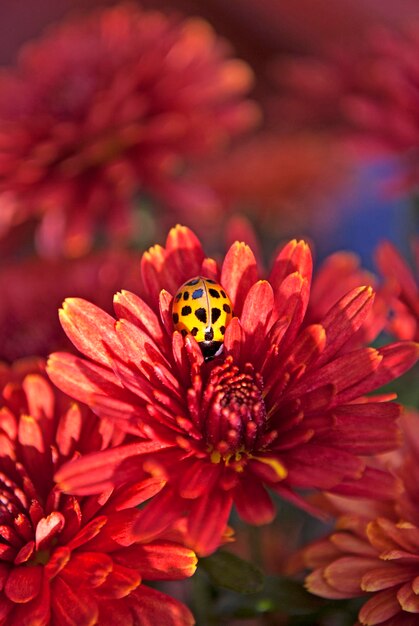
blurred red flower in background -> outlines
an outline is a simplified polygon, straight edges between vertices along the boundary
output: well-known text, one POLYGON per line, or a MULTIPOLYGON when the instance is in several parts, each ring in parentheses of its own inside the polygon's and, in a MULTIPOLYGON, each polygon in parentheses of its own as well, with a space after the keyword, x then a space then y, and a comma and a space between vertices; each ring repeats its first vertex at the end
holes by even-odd
POLYGON ((396 499, 386 504, 373 501, 345 500, 341 498, 332 498, 332 502, 340 515, 335 530, 330 536, 311 545, 305 551, 305 563, 314 570, 307 578, 306 585, 311 592, 326 598, 352 598, 366 595, 368 599, 359 612, 359 622, 366 625, 395 626, 414 626, 418 623, 419 603, 418 593, 419 569, 419 507, 418 503, 419 467, 419 414, 413 413, 403 416, 405 443, 401 453, 396 453, 388 462, 401 480, 402 488, 396 499))
POLYGON ((130 235, 133 200, 137 192, 150 193, 170 208, 187 211, 203 205, 209 210, 210 192, 206 188, 184 183, 179 175, 190 157, 198 158, 224 146, 231 137, 252 125, 258 116, 256 106, 243 98, 252 81, 251 70, 242 62, 228 57, 228 46, 216 36, 208 24, 198 19, 179 20, 166 18, 162 13, 144 11, 134 5, 120 5, 61 25, 50 31, 41 39, 25 47, 20 56, 17 68, 2 72, 0 79, 0 232, 7 233, 11 226, 35 214, 40 220, 38 247, 43 255, 61 254, 78 255, 90 246, 95 233, 111 231, 113 239, 130 235))
MULTIPOLYGON (((207 184, 215 191, 227 211, 239 210, 246 213, 257 222, 266 239, 277 240, 278 236, 284 237, 286 233, 306 228, 311 221, 319 218, 319 213, 325 210, 344 182, 349 172, 348 164, 333 138, 324 133, 302 132, 289 134, 272 129, 241 141, 226 155, 194 169, 189 179, 201 185, 207 184)), ((219 222, 213 226, 219 238, 219 222)))
POLYGON ((284 91, 284 98, 278 102, 278 110, 286 119, 320 128, 333 128, 341 136, 353 136, 360 146, 387 151, 403 156, 406 169, 406 182, 411 185, 416 183, 419 175, 419 109, 417 105, 417 85, 419 77, 419 69, 416 61, 419 47, 419 25, 416 21, 398 30, 382 27, 372 27, 358 45, 342 48, 337 45, 325 50, 316 57, 289 58, 278 61, 276 76, 284 91))
POLYGON ((416 265, 416 277, 396 248, 389 242, 382 242, 376 252, 377 264, 383 275, 385 282, 385 288, 392 315, 389 325, 389 330, 397 337, 401 339, 411 339, 419 341, 419 238, 414 243, 414 253, 416 265))
POLYGON ((128 252, 114 251, 96 253, 80 259, 64 260, 42 260, 33 258, 18 262, 5 262, 0 275, 0 288, 4 296, 0 302, 0 360, 11 362, 22 357, 35 355, 46 356, 53 350, 71 348, 71 344, 63 334, 58 317, 58 309, 66 296, 70 294, 88 298, 108 311, 112 296, 122 285, 126 288, 133 288, 138 281, 139 268, 138 257, 128 252))
POLYGON ((75 497, 62 494, 53 481, 54 472, 67 460, 90 451, 105 449, 120 442, 124 436, 108 420, 99 421, 88 408, 79 406, 53 387, 40 372, 28 374, 19 380, 16 371, 11 370, 9 380, 3 375, 0 402, 0 573, 1 581, 0 604, 0 622, 12 626, 31 624, 62 626, 72 624, 83 626, 125 624, 167 624, 171 626, 187 626, 195 622, 185 606, 162 593, 141 584, 143 578, 150 580, 170 580, 184 578, 193 574, 197 558, 192 551, 158 533, 140 536, 141 512, 135 507, 146 500, 161 488, 161 480, 147 478, 137 488, 107 492, 95 497, 75 497), (136 539, 131 533, 136 525, 136 539))
POLYGON ((388 498, 395 484, 387 473, 370 468, 364 457, 394 449, 399 442, 396 422, 400 407, 384 398, 364 396, 409 369, 418 358, 418 347, 412 343, 397 343, 379 349, 362 348, 342 355, 342 350, 365 321, 373 302, 373 289, 363 286, 351 290, 330 309, 320 323, 302 326, 309 299, 312 265, 310 251, 306 243, 291 241, 276 257, 268 281, 260 279, 257 264, 249 246, 235 242, 226 256, 220 273, 214 260, 206 259, 199 241, 187 228, 178 226, 169 233, 165 248, 156 245, 143 255, 141 297, 127 291, 116 294, 114 304, 117 320, 82 299, 67 299, 61 312, 63 328, 76 346, 88 359, 58 352, 50 358, 48 372, 53 381, 68 394, 89 404, 99 416, 114 419, 123 430, 137 429, 143 438, 160 442, 163 448, 145 461, 143 456, 134 457, 130 448, 121 448, 68 464, 58 472, 57 481, 68 491, 103 489, 109 485, 135 481, 136 473, 144 469, 168 482, 148 506, 149 524, 155 528, 188 509, 188 541, 201 555, 216 550, 234 500, 240 516, 251 524, 270 522, 276 512, 265 486, 298 505, 313 510, 294 489, 313 488, 347 494, 388 498), (206 363, 194 337, 174 332, 171 311, 173 295, 186 280, 199 274, 220 281, 232 301, 235 316, 226 329, 223 356, 206 363), (100 475, 88 473, 91 462, 102 467, 100 475), (122 456, 130 457, 121 464, 122 456))

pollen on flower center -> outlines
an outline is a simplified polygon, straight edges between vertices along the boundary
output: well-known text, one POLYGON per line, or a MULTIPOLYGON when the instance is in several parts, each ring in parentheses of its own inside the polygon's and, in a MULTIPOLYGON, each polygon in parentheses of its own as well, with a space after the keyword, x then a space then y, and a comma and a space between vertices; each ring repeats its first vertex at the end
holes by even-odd
POLYGON ((265 431, 267 414, 262 394, 262 380, 250 364, 246 365, 243 371, 232 365, 232 360, 228 357, 223 365, 215 367, 211 374, 203 397, 206 416, 203 426, 205 440, 211 452, 211 460, 216 463, 223 460, 227 463, 239 463, 261 445, 261 439, 265 431))

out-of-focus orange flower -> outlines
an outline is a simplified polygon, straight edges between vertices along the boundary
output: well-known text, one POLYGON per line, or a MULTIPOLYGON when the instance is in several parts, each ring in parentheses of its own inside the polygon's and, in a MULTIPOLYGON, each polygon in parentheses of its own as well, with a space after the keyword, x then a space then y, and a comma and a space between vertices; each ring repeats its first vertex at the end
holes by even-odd
POLYGON ((62 24, 22 50, 16 69, 3 72, 0 78, 0 232, 6 233, 11 226, 35 214, 39 220, 38 249, 44 255, 60 254, 79 255, 89 246, 96 230, 112 233, 112 239, 129 236, 132 228, 131 213, 135 194, 144 192, 152 195, 169 209, 190 210, 205 203, 208 211, 213 198, 208 189, 182 182, 181 174, 190 157, 197 159, 225 146, 230 138, 253 124, 258 115, 255 105, 243 99, 252 81, 251 71, 243 62, 230 58, 227 45, 217 38, 209 25, 200 19, 177 20, 168 18, 161 13, 144 11, 134 5, 120 5, 62 24))
POLYGON ((402 454, 395 453, 388 458, 388 462, 401 481, 400 492, 396 498, 386 503, 380 503, 374 500, 360 501, 332 497, 335 508, 340 514, 335 531, 328 537, 308 547, 305 551, 305 559, 308 566, 315 570, 307 577, 307 587, 311 592, 323 597, 336 599, 364 596, 368 599, 359 612, 359 623, 363 625, 392 626, 415 626, 418 622, 419 607, 418 592, 419 568, 419 508, 418 504, 419 464, 419 413, 411 413, 404 416, 402 421, 405 438, 405 443, 402 454))
POLYGON ((126 288, 133 288, 137 281, 139 268, 137 256, 127 252, 116 251, 96 253, 79 259, 69 260, 41 260, 35 258, 19 262, 5 263, 0 274, 0 288, 3 294, 0 303, 0 360, 11 362, 22 357, 34 355, 46 356, 53 350, 72 347, 63 333, 58 318, 58 310, 66 296, 72 294, 91 299, 99 305, 109 310, 113 293, 122 285, 126 288))

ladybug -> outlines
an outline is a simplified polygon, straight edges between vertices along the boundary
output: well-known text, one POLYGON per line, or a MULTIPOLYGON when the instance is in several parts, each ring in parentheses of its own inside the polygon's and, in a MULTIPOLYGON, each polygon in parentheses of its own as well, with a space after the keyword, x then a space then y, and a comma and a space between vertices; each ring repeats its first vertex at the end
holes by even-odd
POLYGON ((173 300, 172 317, 175 329, 181 332, 184 337, 189 333, 195 338, 199 345, 206 361, 210 360, 222 353, 225 330, 232 317, 232 304, 223 287, 215 281, 198 275, 184 283, 178 290, 173 300))

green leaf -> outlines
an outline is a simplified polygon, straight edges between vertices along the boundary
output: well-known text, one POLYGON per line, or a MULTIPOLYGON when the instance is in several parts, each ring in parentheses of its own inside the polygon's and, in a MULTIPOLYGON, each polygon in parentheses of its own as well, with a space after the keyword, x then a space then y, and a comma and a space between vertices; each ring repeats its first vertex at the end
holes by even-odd
POLYGON ((199 560, 199 564, 207 573, 214 584, 237 592, 243 594, 252 594, 256 593, 262 589, 264 582, 264 576, 261 570, 253 564, 240 558, 235 555, 228 552, 220 551, 208 557, 199 560))

